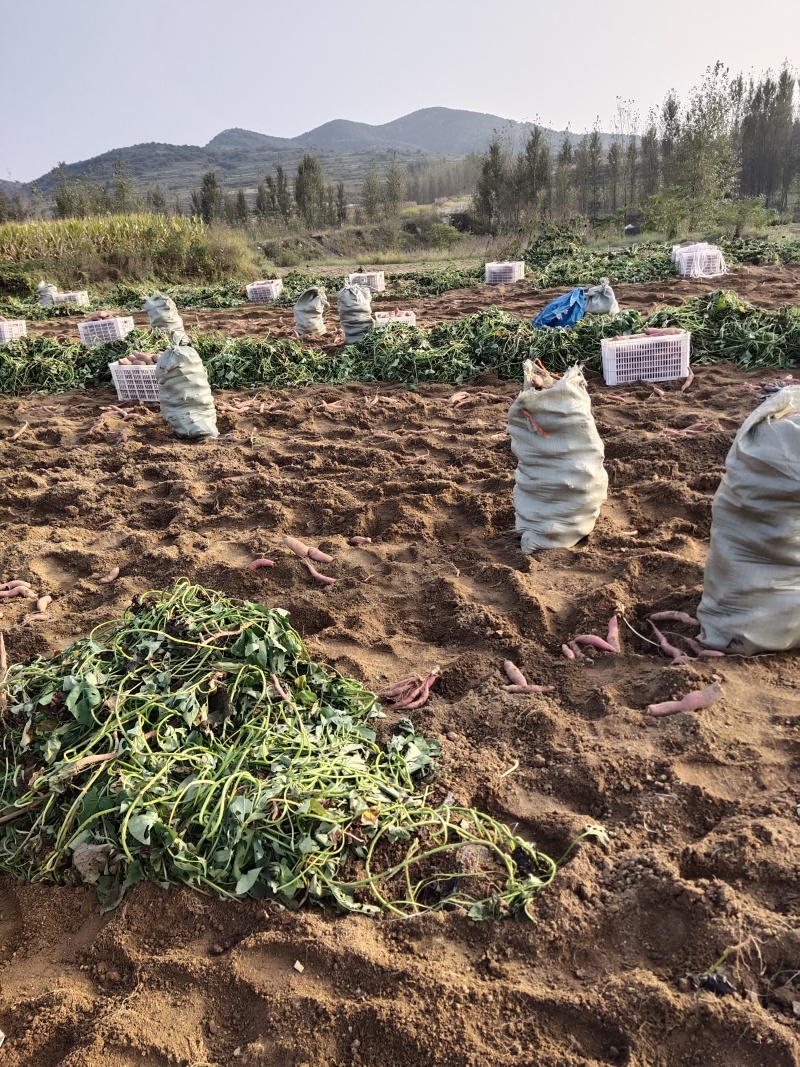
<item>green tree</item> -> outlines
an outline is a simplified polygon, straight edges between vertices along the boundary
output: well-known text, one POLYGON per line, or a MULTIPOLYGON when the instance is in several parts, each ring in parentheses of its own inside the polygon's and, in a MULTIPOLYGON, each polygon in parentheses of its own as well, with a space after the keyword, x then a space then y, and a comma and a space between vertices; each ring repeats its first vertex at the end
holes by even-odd
POLYGON ((57 218, 83 217, 110 213, 111 205, 107 187, 93 178, 90 173, 70 178, 64 163, 60 163, 57 168, 57 182, 53 197, 55 214, 57 218))
POLYGON ((336 222, 339 227, 346 223, 348 211, 345 196, 345 187, 343 181, 338 181, 336 187, 336 222))
POLYGON ((287 222, 290 220, 292 212, 292 200, 288 177, 281 165, 276 165, 275 198, 278 214, 287 222))
POLYGON ((612 213, 616 213, 618 209, 618 203, 622 176, 623 154, 619 141, 615 139, 609 148, 607 155, 607 168, 609 195, 609 208, 612 213))
POLYGON ((491 230, 496 230, 502 222, 508 195, 509 179, 509 167, 503 147, 498 136, 493 136, 487 151, 483 157, 474 198, 474 208, 477 219, 482 225, 491 230))
POLYGON ((368 222, 373 222, 377 219, 381 196, 380 181, 375 168, 372 164, 365 174, 361 189, 361 197, 364 214, 368 222))
POLYGON ((588 135, 584 135, 574 152, 574 167, 572 173, 572 180, 576 193, 579 213, 584 215, 587 213, 591 196, 590 181, 591 166, 588 145, 588 135))
POLYGON ((573 166, 574 154, 568 131, 564 135, 557 156, 555 176, 553 180, 554 186, 554 210, 558 218, 569 217, 571 206, 571 192, 572 182, 571 171, 573 166))
POLYGON ((395 153, 393 153, 386 171, 384 182, 383 195, 384 210, 387 217, 392 218, 397 217, 405 190, 405 180, 397 161, 395 153))
POLYGON ((636 190, 638 181, 639 161, 639 147, 636 137, 632 137, 629 141, 625 154, 626 175, 625 198, 625 204, 636 204, 636 190))
POLYGON ((641 163, 640 170, 641 176, 640 181, 641 199, 644 200, 657 193, 659 185, 660 167, 659 141, 655 115, 651 114, 649 123, 642 136, 640 148, 641 163))
POLYGON ((167 215, 169 212, 166 196, 160 187, 154 187, 149 188, 146 194, 145 201, 148 211, 154 214, 167 215))
POLYGON ((235 213, 236 221, 239 226, 246 226, 249 219, 249 210, 244 191, 240 188, 237 192, 235 204, 235 213))
POLYGON ((326 190, 325 217, 326 225, 331 227, 335 226, 337 221, 336 208, 336 203, 334 187, 330 182, 326 190))
POLYGON ((108 191, 108 203, 111 211, 116 214, 128 214, 138 211, 141 205, 136 192, 136 183, 129 167, 120 153, 115 161, 108 191))
POLYGON ((741 194, 747 197, 764 196, 766 207, 776 206, 782 211, 786 210, 789 191, 797 172, 798 160, 793 144, 796 124, 794 104, 795 79, 785 65, 777 78, 773 78, 770 70, 756 82, 751 80, 744 101, 741 128, 741 194))
POLYGON ((313 227, 324 223, 325 217, 325 184, 322 170, 318 159, 311 155, 305 155, 298 165, 294 186, 294 196, 298 211, 308 226, 313 227))
POLYGON ((586 142, 588 177, 591 194, 590 209, 598 215, 603 209, 602 193, 604 172, 604 155, 600 133, 596 124, 586 142))
POLYGON ((259 183, 256 194, 255 207, 255 212, 258 218, 264 221, 268 220, 276 213, 277 209, 274 198, 274 186, 271 178, 268 177, 264 182, 259 183))
POLYGON ((660 153, 664 184, 668 186, 678 184, 680 176, 676 156, 676 150, 681 132, 680 109, 680 103, 677 96, 674 92, 669 92, 662 106, 660 120, 660 153))
POLYGON ((192 190, 191 195, 192 213, 202 219, 206 224, 226 215, 226 206, 224 194, 219 184, 214 170, 205 173, 202 178, 200 190, 192 190))
POLYGON ((552 160, 549 146, 540 127, 536 125, 529 133, 518 161, 517 176, 519 199, 521 208, 532 214, 541 214, 549 203, 551 193, 552 173, 552 160))

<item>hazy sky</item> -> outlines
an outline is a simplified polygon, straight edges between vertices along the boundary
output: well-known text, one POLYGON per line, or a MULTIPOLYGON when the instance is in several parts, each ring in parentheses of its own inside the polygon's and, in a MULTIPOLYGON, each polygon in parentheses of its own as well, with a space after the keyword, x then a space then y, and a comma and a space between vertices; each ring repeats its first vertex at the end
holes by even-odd
POLYGON ((290 4, 264 0, 35 0, 0 0, 0 177, 31 181, 62 160, 74 162, 120 146, 149 141, 202 145, 222 129, 235 126, 290 137, 338 117, 380 124, 419 108, 437 105, 475 110, 581 132, 597 118, 609 129, 617 95, 635 100, 643 115, 673 87, 684 96, 718 58, 738 73, 778 68, 785 59, 800 64, 800 0, 498 0, 405 0, 392 4, 300 0, 290 4))

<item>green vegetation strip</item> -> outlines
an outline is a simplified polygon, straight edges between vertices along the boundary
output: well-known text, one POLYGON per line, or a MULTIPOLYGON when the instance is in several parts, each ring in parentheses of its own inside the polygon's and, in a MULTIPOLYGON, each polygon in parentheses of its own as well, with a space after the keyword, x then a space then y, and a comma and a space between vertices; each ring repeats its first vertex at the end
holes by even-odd
MULTIPOLYGON (((719 291, 687 301, 678 307, 661 309, 646 317, 633 310, 615 316, 588 316, 571 329, 534 329, 529 322, 494 308, 428 329, 398 326, 370 330, 359 344, 328 352, 274 336, 233 338, 196 332, 191 337, 207 368, 210 383, 214 388, 293 387, 315 384, 382 381, 414 386, 424 383, 463 384, 491 371, 508 380, 519 379, 524 358, 540 359, 551 369, 559 372, 577 361, 594 371, 601 368, 601 339, 639 331, 649 326, 679 326, 692 332, 692 361, 698 366, 726 359, 745 368, 782 368, 800 361, 800 308, 791 305, 771 312, 742 302, 734 292, 719 291)), ((51 392, 84 387, 109 387, 108 363, 135 349, 157 351, 165 347, 164 337, 156 332, 136 330, 123 341, 91 349, 43 338, 29 338, 0 346, 0 394, 17 395, 28 390, 51 392)))
MULTIPOLYGON (((558 864, 502 824, 472 808, 431 804, 428 789, 418 783, 435 773, 438 745, 417 735, 410 720, 402 720, 383 749, 371 725, 382 713, 376 697, 361 685, 312 661, 284 611, 230 599, 181 579, 170 589, 137 598, 122 620, 104 625, 52 658, 10 667, 2 689, 7 709, 1 733, 5 767, 0 794, 0 870, 23 880, 50 882, 81 881, 94 884, 105 907, 114 907, 131 885, 146 879, 164 887, 180 883, 225 897, 271 897, 290 907, 332 901, 345 911, 410 913, 460 905, 475 918, 531 913, 534 895, 553 880, 558 864)), ((590 826, 578 839, 605 834, 590 826)))
MULTIPOLYGON (((671 260, 671 244, 653 243, 637 243, 624 248, 589 249, 580 236, 567 227, 552 226, 547 228, 525 251, 524 259, 531 274, 533 288, 589 286, 597 284, 602 277, 608 278, 611 284, 627 284, 666 280, 675 275, 671 260)), ((800 239, 736 238, 719 240, 729 268, 742 264, 763 265, 800 262, 800 239)))

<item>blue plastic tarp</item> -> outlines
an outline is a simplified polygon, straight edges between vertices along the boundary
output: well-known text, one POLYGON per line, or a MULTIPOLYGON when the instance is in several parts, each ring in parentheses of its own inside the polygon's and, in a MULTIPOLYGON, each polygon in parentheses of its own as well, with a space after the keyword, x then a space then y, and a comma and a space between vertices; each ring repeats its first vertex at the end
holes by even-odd
POLYGON ((576 288, 571 291, 560 296, 553 300, 532 319, 533 328, 550 327, 571 327, 585 316, 585 296, 583 288, 576 288))

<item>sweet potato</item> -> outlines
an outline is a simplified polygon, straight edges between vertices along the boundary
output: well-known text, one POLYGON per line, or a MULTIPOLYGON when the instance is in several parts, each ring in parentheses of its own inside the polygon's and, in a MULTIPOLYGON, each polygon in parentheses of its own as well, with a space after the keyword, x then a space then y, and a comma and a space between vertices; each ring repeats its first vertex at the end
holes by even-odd
POLYGON ((703 690, 697 690, 690 693, 681 700, 677 701, 669 701, 650 705, 646 708, 646 713, 656 717, 669 715, 687 711, 701 710, 711 706, 723 697, 724 693, 720 683, 715 681, 703 690))
POLYGON ((503 664, 503 668, 511 683, 515 685, 526 686, 528 684, 527 680, 523 674, 512 661, 506 660, 503 664))
POLYGON ((618 649, 614 648, 609 642, 595 635, 588 634, 584 635, 579 635, 574 638, 573 644, 584 645, 603 651, 611 653, 617 653, 618 649))
POLYGON ((307 545, 301 541, 286 534, 283 539, 284 542, 287 547, 298 556, 303 558, 309 556, 309 549, 307 545))
POLYGON ((308 557, 316 562, 329 563, 333 562, 333 557, 332 557, 321 550, 313 546, 308 546, 307 552, 308 557))
POLYGON ((330 585, 335 583, 338 579, 321 574, 312 564, 307 558, 304 561, 309 571, 314 578, 322 583, 330 585))

